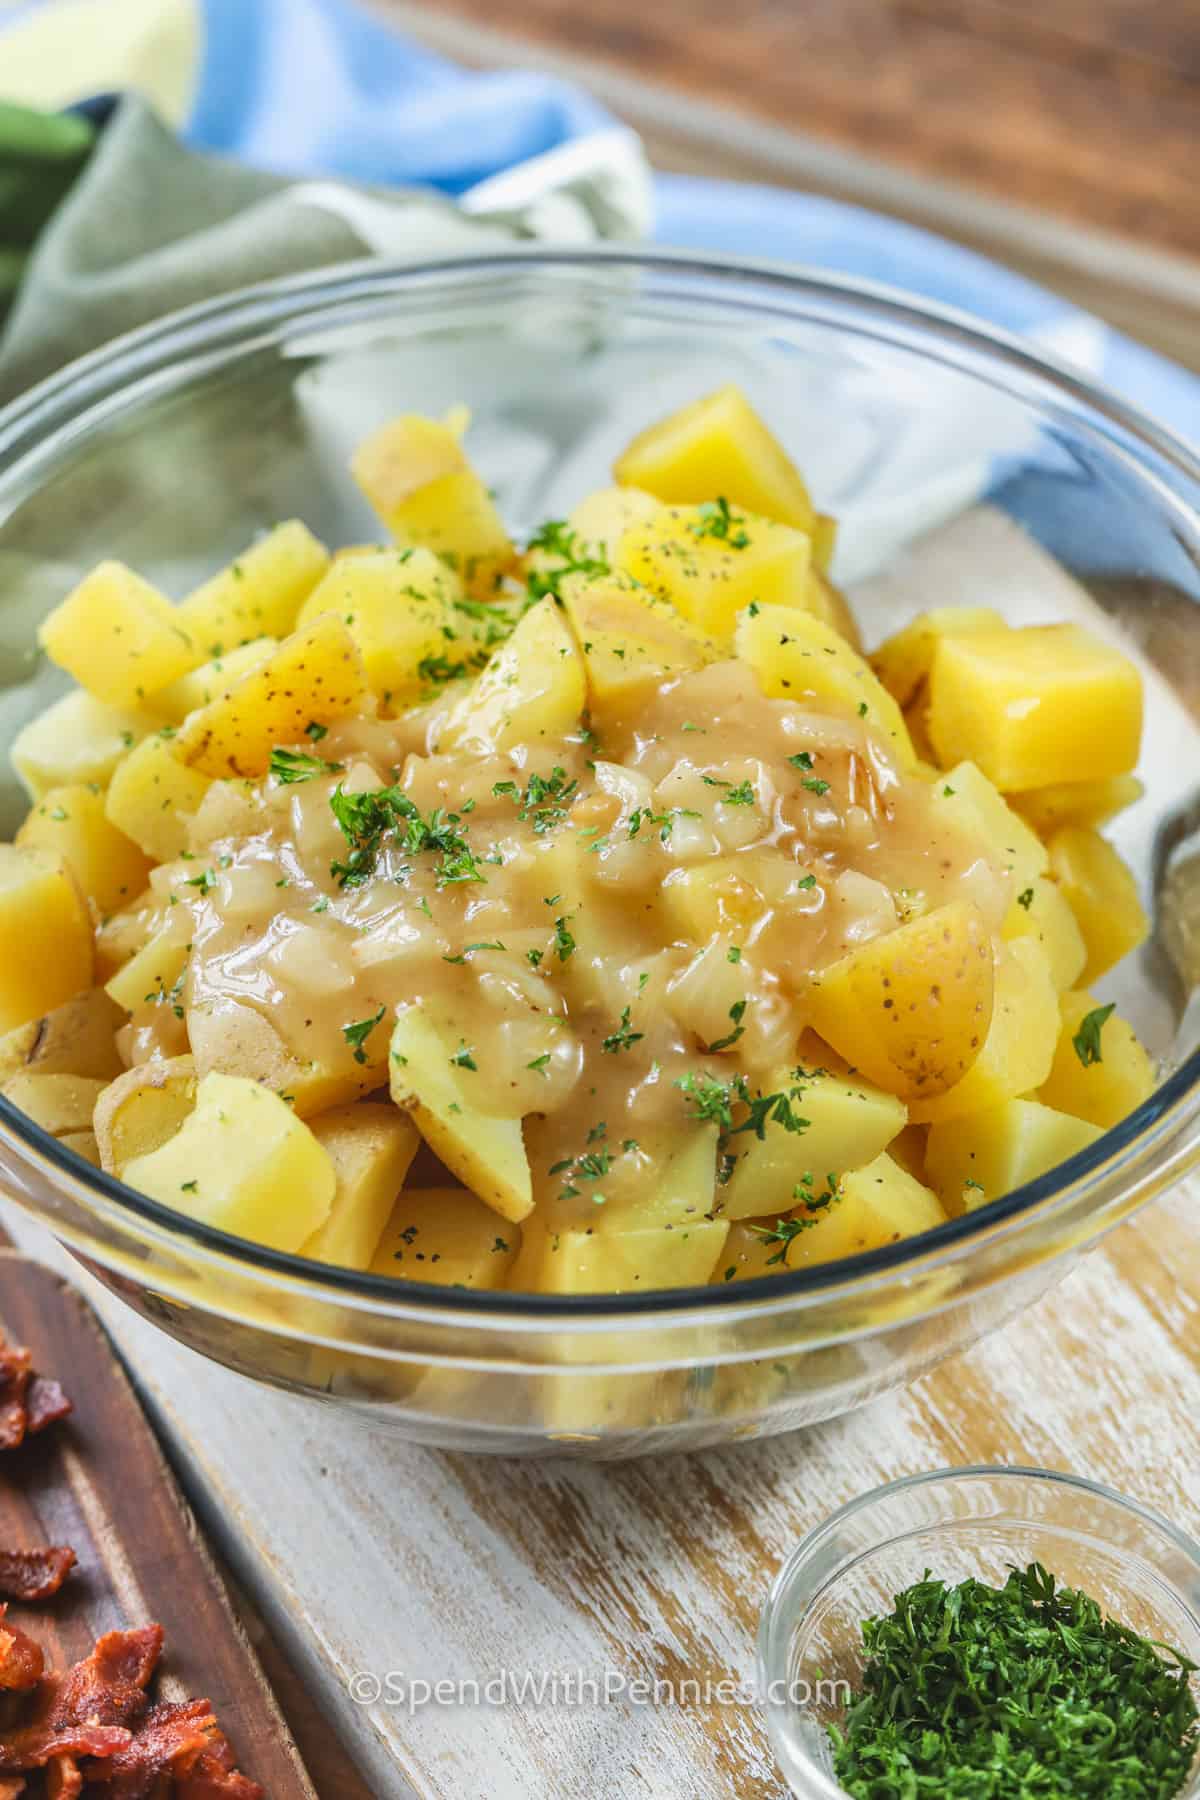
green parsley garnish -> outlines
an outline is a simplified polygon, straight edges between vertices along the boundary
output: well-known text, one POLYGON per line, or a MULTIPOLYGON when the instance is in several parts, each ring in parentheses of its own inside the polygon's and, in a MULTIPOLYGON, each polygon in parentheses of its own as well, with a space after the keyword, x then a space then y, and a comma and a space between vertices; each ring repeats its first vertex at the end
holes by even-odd
POLYGON ((745 516, 733 514, 727 499, 721 495, 715 502, 704 503, 697 508, 699 518, 688 525, 689 531, 698 539, 711 538, 723 542, 731 549, 744 549, 751 542, 744 528, 745 516))
POLYGON ((568 928, 566 918, 562 917, 555 920, 555 927, 554 948, 560 962, 566 962, 574 952, 576 948, 576 941, 568 928))
POLYGON ((1011 1570, 1002 1588, 971 1578, 952 1587, 928 1574, 896 1596, 889 1615, 866 1618, 861 1627, 865 1657, 861 1688, 839 1725, 829 1725, 835 1778, 854 1800, 1045 1800, 1168 1800, 1183 1789, 1199 1742, 1197 1702, 1189 1680, 1196 1666, 1179 1653, 1106 1616, 1097 1599, 1064 1585, 1037 1562, 1011 1570))
POLYGON ((448 963, 458 965, 464 964, 469 956, 478 951, 487 950, 505 951, 506 947, 501 940, 475 942, 465 946, 462 952, 455 954, 444 954, 442 959, 448 963))
POLYGON ((548 778, 535 773, 531 774, 523 792, 513 780, 494 783, 492 791, 494 796, 512 798, 518 805, 518 818, 531 822, 535 835, 544 835, 566 817, 578 785, 576 780, 568 778, 565 768, 556 765, 548 778))
POLYGON ((828 781, 818 777, 809 776, 802 779, 801 787, 817 796, 822 796, 829 791, 830 785, 828 781))
POLYGON ((756 795, 751 780, 747 779, 735 785, 729 787, 727 792, 723 797, 724 803, 729 805, 746 806, 756 804, 756 795))
POLYGON ((1017 896, 1017 904, 1023 909, 1027 911, 1031 908, 1035 896, 1033 887, 1029 887, 1022 892, 1017 896))
POLYGON ((355 1062, 365 1064, 368 1060, 365 1048, 366 1040, 384 1017, 385 1007, 381 1004, 377 1012, 371 1016, 342 1027, 342 1034, 347 1044, 353 1048, 355 1062))
POLYGON ((328 726, 312 719, 305 728, 305 735, 315 742, 321 741, 328 733, 328 726))
POLYGON ((459 1049, 448 1059, 453 1066, 477 1072, 477 1066, 472 1049, 466 1045, 465 1040, 460 1040, 459 1049))
POLYGON ((344 765, 328 762, 317 756, 276 746, 271 752, 269 762, 269 773, 277 778, 281 784, 293 784, 307 781, 322 775, 340 772, 344 765))
POLYGON ((1092 1010, 1083 1019, 1072 1040, 1079 1061, 1085 1068, 1102 1061, 1101 1034, 1102 1028, 1115 1009, 1115 1002, 1092 1010))
POLYGON ((533 1059, 525 1065, 528 1070, 539 1072, 544 1072, 551 1059, 551 1053, 546 1052, 533 1059))
POLYGON ((732 945, 727 950, 727 961, 732 964, 739 964, 742 959, 742 946, 732 945))
POLYGON ((632 1045, 643 1038, 645 1034, 630 1029, 631 1009, 628 1005, 623 1008, 617 1030, 602 1040, 602 1050, 607 1053, 614 1054, 630 1049, 632 1045))
POLYGON ((596 547, 583 544, 574 530, 563 520, 551 520, 544 523, 528 542, 527 552, 537 551, 558 559, 558 567, 534 569, 527 577, 527 589, 529 600, 534 603, 548 596, 560 601, 560 586, 567 576, 577 573, 592 577, 608 575, 611 571, 609 564, 596 547))
POLYGON ((795 768, 805 771, 811 770, 814 765, 812 754, 806 751, 802 751, 788 757, 787 761, 795 768))
POLYGON ((744 997, 731 1006, 728 1015, 734 1027, 732 1031, 706 1047, 709 1053, 715 1053, 730 1047, 738 1041, 745 1031, 742 1022, 748 1001, 744 997))
POLYGON ((330 797, 330 808, 351 849, 347 859, 331 864, 331 872, 342 886, 360 885, 372 875, 385 837, 390 834, 401 851, 414 855, 436 851, 440 858, 436 873, 439 885, 487 880, 461 829, 462 814, 437 808, 425 819, 413 801, 397 786, 349 795, 340 783, 330 797))

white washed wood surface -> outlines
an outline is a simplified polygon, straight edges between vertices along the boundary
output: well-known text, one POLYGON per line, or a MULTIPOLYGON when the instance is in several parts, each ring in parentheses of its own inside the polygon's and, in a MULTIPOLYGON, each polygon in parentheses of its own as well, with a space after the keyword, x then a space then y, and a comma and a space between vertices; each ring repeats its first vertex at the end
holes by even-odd
MULTIPOLYGON (((758 1613, 774 1570, 803 1533, 845 1500, 884 1480, 928 1468, 977 1461, 1032 1462, 1101 1478, 1200 1532, 1200 1188, 1194 1183, 1159 1202, 1083 1259, 1067 1281, 1012 1325, 904 1391, 814 1431, 697 1455, 617 1465, 462 1458, 375 1436, 329 1407, 269 1392, 180 1350, 75 1272, 101 1306, 186 1477, 195 1503, 257 1605, 336 1718, 380 1800, 433 1796, 440 1800, 674 1800, 771 1800, 785 1792, 753 1707, 599 1706, 426 1707, 414 1715, 352 1704, 347 1687, 355 1671, 485 1680, 496 1671, 579 1671, 602 1681, 606 1668, 655 1679, 750 1677, 758 1613)), ((11 1207, 7 1221, 25 1244, 60 1254, 11 1207)))

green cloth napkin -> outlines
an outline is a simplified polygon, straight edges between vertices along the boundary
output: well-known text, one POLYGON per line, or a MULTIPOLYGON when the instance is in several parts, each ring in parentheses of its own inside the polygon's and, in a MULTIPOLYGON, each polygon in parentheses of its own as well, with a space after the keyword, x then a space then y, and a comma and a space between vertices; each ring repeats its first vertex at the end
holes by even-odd
POLYGON ((179 307, 259 281, 374 255, 417 259, 543 236, 573 242, 636 236, 644 224, 648 174, 634 135, 621 129, 578 140, 511 171, 513 204, 506 204, 506 176, 492 180, 487 208, 469 211, 426 189, 366 189, 330 180, 289 181, 186 149, 141 99, 124 98, 99 133, 78 115, 44 115, 0 104, 0 316, 7 297, 13 302, 0 332, 0 403, 99 344, 179 307))

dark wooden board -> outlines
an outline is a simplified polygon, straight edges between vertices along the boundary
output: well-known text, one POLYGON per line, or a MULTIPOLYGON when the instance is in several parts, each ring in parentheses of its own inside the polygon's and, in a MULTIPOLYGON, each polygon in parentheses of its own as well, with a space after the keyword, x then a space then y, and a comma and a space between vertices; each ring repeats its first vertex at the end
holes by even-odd
POLYGON ((79 1561, 58 1597, 43 1605, 11 1608, 10 1617, 42 1643, 52 1663, 69 1663, 87 1654, 101 1632, 157 1620, 167 1635, 158 1688, 165 1697, 208 1697, 246 1772, 262 1784, 271 1800, 319 1800, 295 1743, 119 1361, 92 1310, 78 1292, 53 1272, 11 1251, 0 1251, 0 1322, 10 1341, 30 1346, 37 1370, 60 1379, 76 1405, 72 1417, 0 1458, 0 1545, 20 1549, 48 1543, 70 1544, 79 1561))

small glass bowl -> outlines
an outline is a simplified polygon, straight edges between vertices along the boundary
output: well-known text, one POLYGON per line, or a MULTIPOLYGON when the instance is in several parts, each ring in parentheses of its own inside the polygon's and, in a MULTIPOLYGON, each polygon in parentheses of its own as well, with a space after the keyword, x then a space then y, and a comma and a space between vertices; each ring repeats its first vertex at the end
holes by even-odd
MULTIPOLYGON (((1000 1585, 1011 1567, 1039 1561, 1063 1583, 1093 1595, 1110 1616, 1200 1664, 1200 1546, 1156 1512, 1090 1479, 1042 1469, 980 1466, 936 1471, 886 1484, 844 1506, 806 1536, 776 1576, 764 1609, 758 1640, 758 1682, 772 1745, 793 1793, 803 1800, 847 1800, 835 1778, 825 1726, 841 1717, 846 1690, 858 1690, 863 1663, 860 1626, 867 1616, 890 1613, 894 1596, 929 1572, 953 1584, 971 1576, 1000 1585)), ((1200 1800, 1200 1756, 1179 1799, 1200 1800)))

